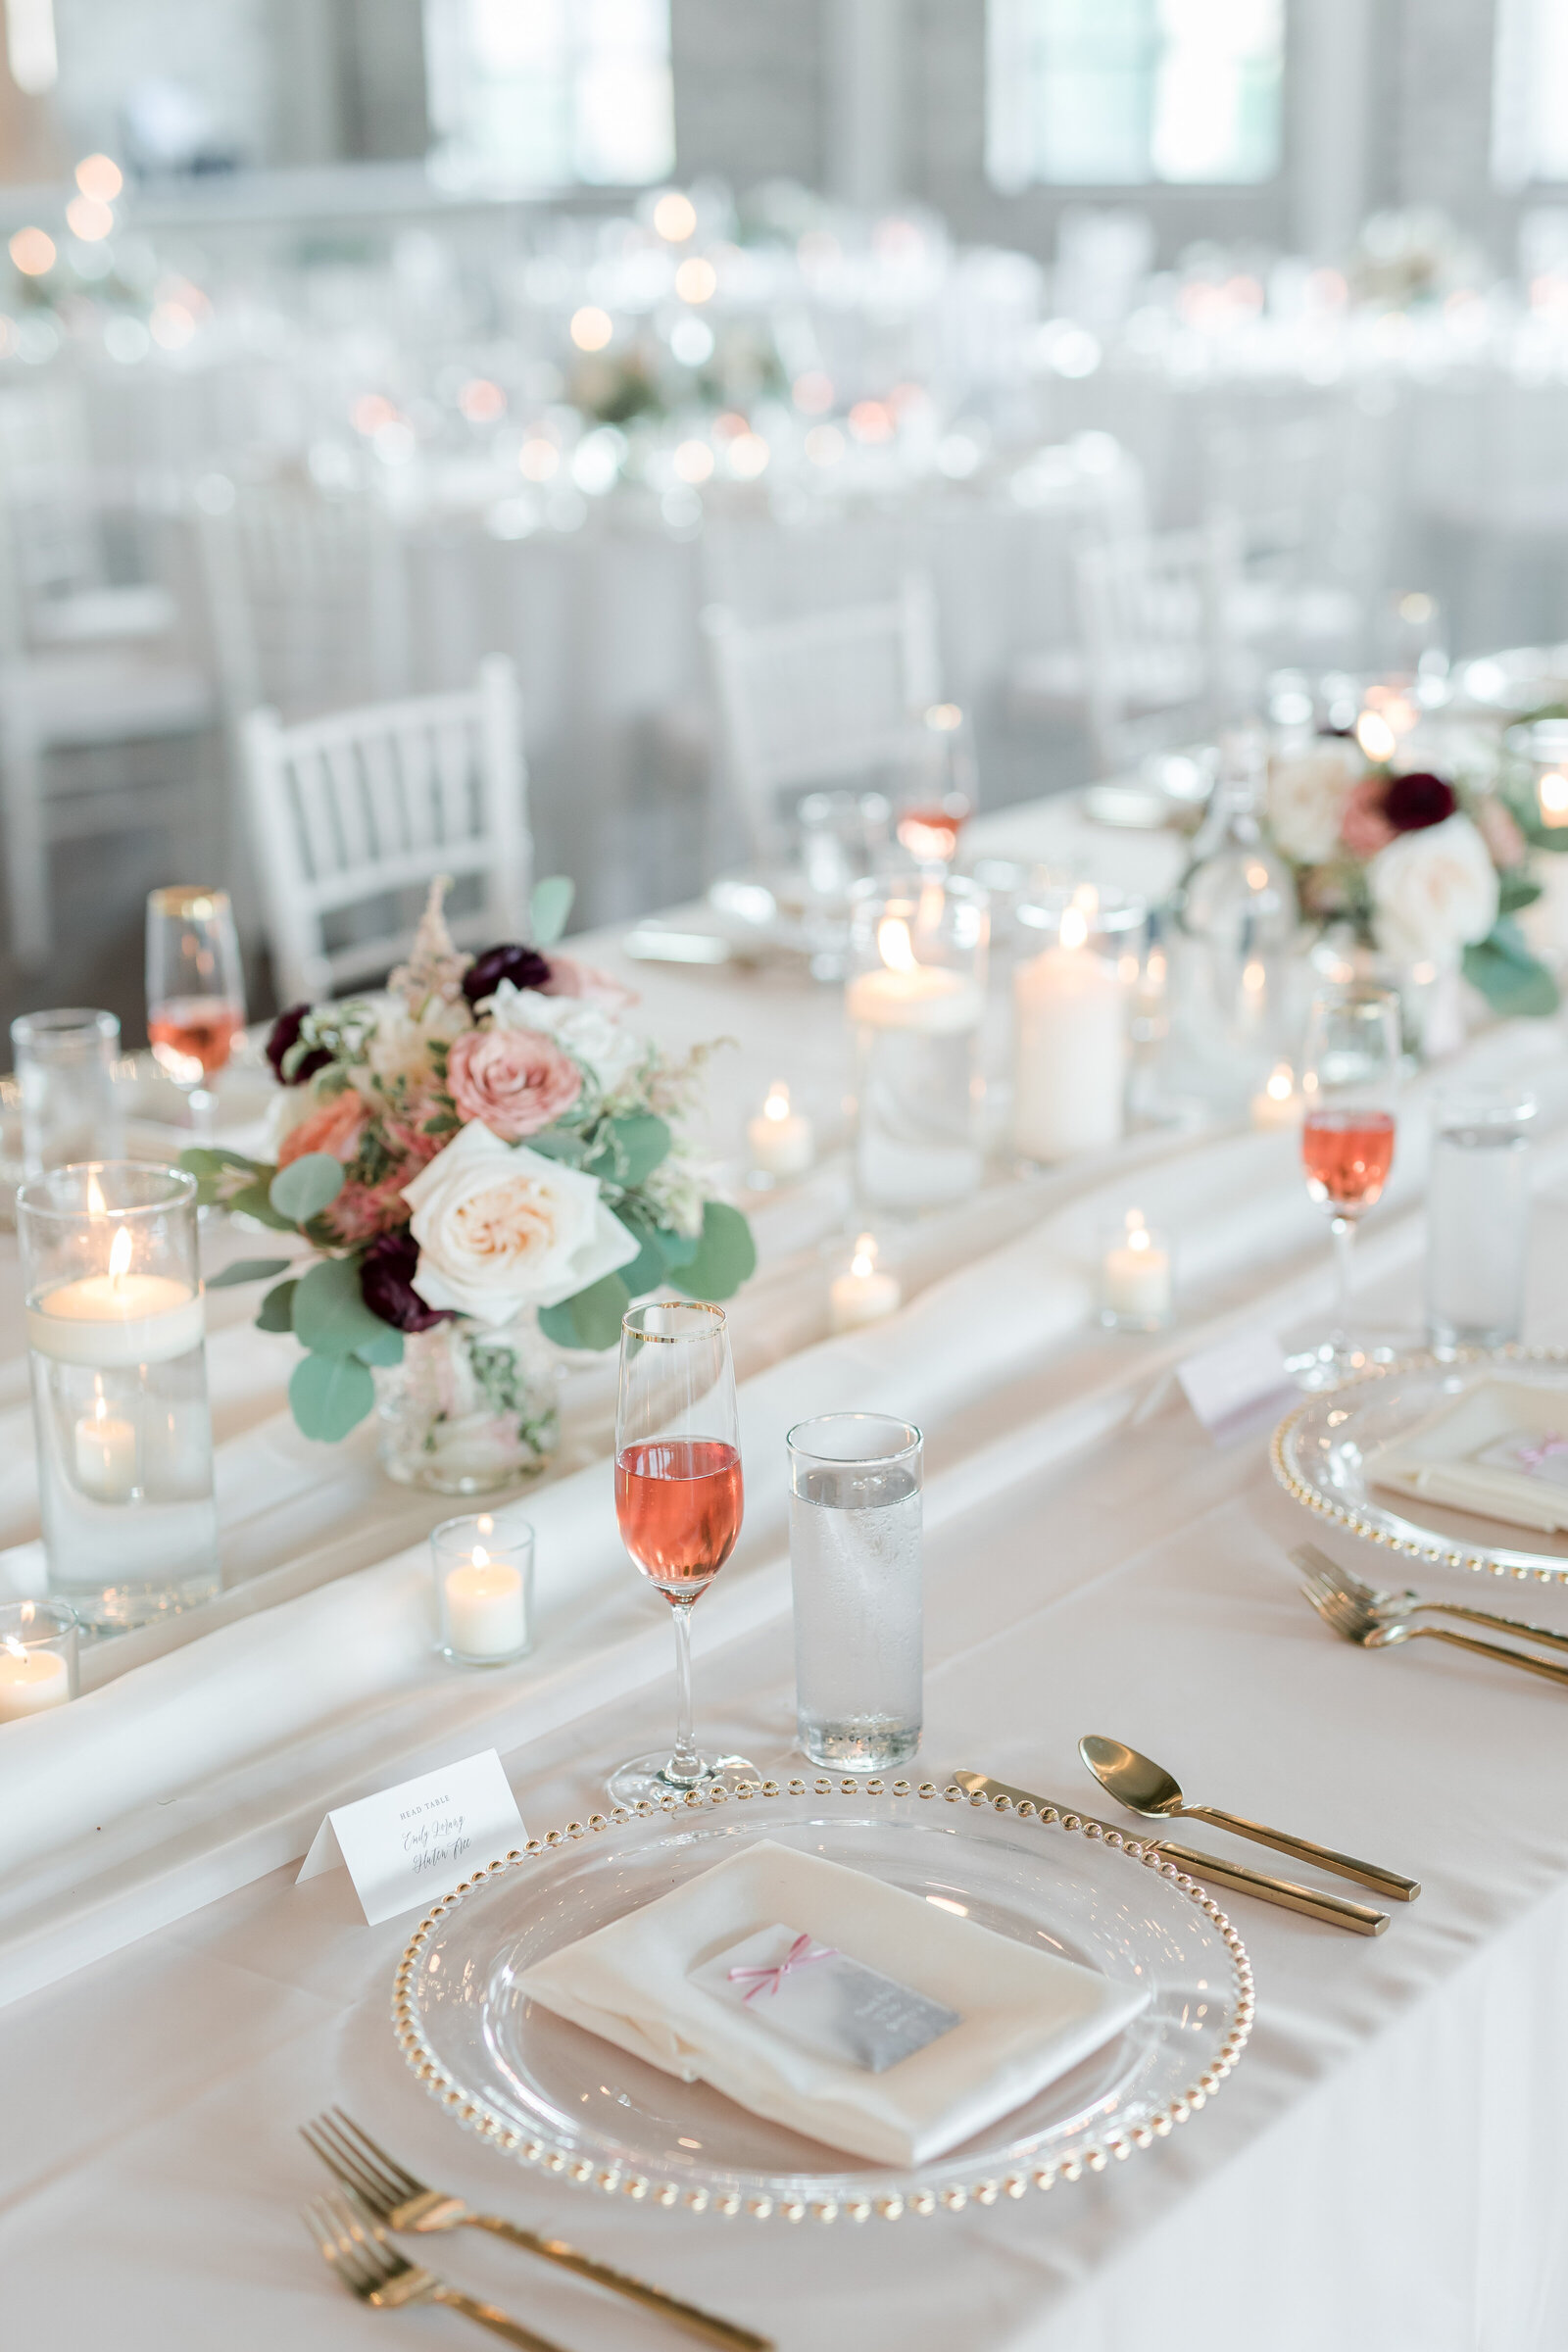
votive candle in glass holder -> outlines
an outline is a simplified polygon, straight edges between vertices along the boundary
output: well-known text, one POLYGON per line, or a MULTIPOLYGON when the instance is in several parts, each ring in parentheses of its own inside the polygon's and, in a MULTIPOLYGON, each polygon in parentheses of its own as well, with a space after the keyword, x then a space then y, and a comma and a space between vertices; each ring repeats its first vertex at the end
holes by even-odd
POLYGON ((1168 1239, 1149 1227, 1141 1210, 1130 1207, 1120 1221, 1103 1232, 1100 1268, 1101 1321, 1106 1328, 1144 1332, 1159 1331, 1172 1323, 1174 1298, 1173 1254, 1168 1239))
POLYGON ((851 892, 851 950, 856 971, 846 990, 846 1013, 855 1040, 858 1114, 856 1172, 858 1196, 868 1205, 914 1211, 962 1200, 978 1189, 983 1168, 979 1135, 979 1041, 984 1012, 990 906, 984 889, 960 879, 911 875, 863 882, 851 892))
POLYGON ((70 1604, 55 1597, 0 1604, 0 1725, 48 1711, 77 1696, 79 1618, 70 1604))
POLYGON ((454 1517, 435 1527, 430 1538, 439 1637, 437 1653, 453 1662, 467 1665, 507 1664, 527 1654, 532 1642, 532 1587, 534 1535, 531 1525, 500 1515, 485 1513, 454 1517))

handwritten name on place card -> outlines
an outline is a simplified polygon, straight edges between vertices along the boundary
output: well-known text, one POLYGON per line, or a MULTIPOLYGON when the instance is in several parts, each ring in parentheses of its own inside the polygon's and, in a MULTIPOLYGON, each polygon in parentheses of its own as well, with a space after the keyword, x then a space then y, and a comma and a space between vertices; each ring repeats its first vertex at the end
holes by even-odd
POLYGON ((522 1844, 526 1833, 497 1753, 492 1749, 331 1811, 325 1819, 301 1867, 297 1883, 346 1864, 368 1924, 373 1925, 434 1900, 474 1870, 522 1844))

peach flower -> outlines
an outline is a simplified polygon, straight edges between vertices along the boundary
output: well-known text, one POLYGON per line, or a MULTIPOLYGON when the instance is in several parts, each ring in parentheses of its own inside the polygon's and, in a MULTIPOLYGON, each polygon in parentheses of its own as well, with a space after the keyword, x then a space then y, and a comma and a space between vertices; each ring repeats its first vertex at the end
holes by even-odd
POLYGON ((1396 829, 1385 814, 1383 803, 1388 780, 1380 776, 1367 776, 1354 785, 1345 805, 1340 827, 1340 838, 1343 845, 1353 857, 1369 859, 1396 838, 1396 829))
POLYGON ((347 1166, 355 1158, 368 1117, 363 1102, 351 1090, 339 1093, 290 1129, 279 1146, 277 1164, 280 1168, 309 1153, 328 1152, 347 1166))
POLYGON ((451 1048, 446 1081, 455 1106, 464 1120, 479 1120, 504 1142, 514 1143, 540 1132, 572 1105, 582 1091, 580 1068, 551 1038, 533 1029, 491 1029, 464 1034, 451 1048))

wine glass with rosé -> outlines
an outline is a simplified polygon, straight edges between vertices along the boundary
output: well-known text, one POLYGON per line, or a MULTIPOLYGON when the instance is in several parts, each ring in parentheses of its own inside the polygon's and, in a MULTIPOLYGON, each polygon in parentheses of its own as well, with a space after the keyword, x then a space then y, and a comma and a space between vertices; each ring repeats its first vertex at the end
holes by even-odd
POLYGON ((1302 1133, 1302 1162, 1308 1193, 1328 1212, 1336 1250, 1337 1293, 1334 1329, 1328 1341, 1312 1351, 1305 1364, 1306 1386, 1325 1386, 1366 1367, 1370 1352, 1350 1337, 1353 1245, 1359 1219, 1380 1199, 1392 1168, 1396 1138, 1394 1100, 1400 1064, 1399 1004, 1394 991, 1357 984, 1314 1001, 1309 1017, 1303 1053, 1302 1089, 1306 1105, 1302 1133))
POLYGON ((624 1314, 622 1325, 614 1477, 617 1519, 623 1543, 633 1562, 671 1605, 676 1642, 677 1716, 673 1748, 635 1758, 612 1773, 609 1786, 612 1801, 626 1805, 724 1783, 731 1790, 761 1776, 740 1756, 705 1757, 694 1740, 690 1639, 690 1613, 734 1549, 743 1517, 743 1485, 734 1378, 725 1316, 716 1305, 676 1300, 644 1304, 624 1314))
POLYGON ((939 879, 953 868, 962 826, 973 812, 975 793, 972 751, 965 713, 956 704, 935 704, 920 713, 921 736, 902 789, 894 832, 901 847, 921 872, 939 879))
POLYGON ((228 895, 218 889, 177 886, 152 890, 148 897, 146 922, 146 991, 148 1035, 155 1060, 189 1100, 193 1124, 199 1133, 210 1133, 216 1101, 210 1085, 226 1064, 246 1020, 243 970, 228 895))

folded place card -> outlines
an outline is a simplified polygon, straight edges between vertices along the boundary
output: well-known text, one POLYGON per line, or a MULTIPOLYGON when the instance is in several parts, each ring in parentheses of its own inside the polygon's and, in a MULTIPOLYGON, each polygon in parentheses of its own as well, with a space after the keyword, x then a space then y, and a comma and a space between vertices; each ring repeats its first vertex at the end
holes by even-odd
POLYGON ((1404 1435, 1368 1453, 1364 1471, 1370 1483, 1408 1497, 1509 1523, 1542 1534, 1568 1532, 1568 1389, 1539 1383, 1487 1378, 1444 1403, 1404 1435))
POLYGON ((1271 1334, 1253 1331, 1240 1333, 1182 1361, 1176 1375, 1196 1416, 1216 1445, 1225 1445, 1272 1420, 1298 1396, 1278 1342, 1271 1334))
POLYGON ((374 1925, 417 1906, 428 1906, 464 1878, 523 1843, 526 1832, 497 1752, 491 1749, 329 1812, 306 1857, 296 1883, 346 1864, 368 1924, 374 1925))
POLYGON ((709 2083, 754 2113, 874 2162, 908 2165, 943 2154, 1033 2095, 1121 2031, 1147 2004, 1148 1991, 998 1934, 884 1881, 771 1840, 762 1840, 533 1966, 517 1982, 528 1998, 672 2075, 709 2083))

